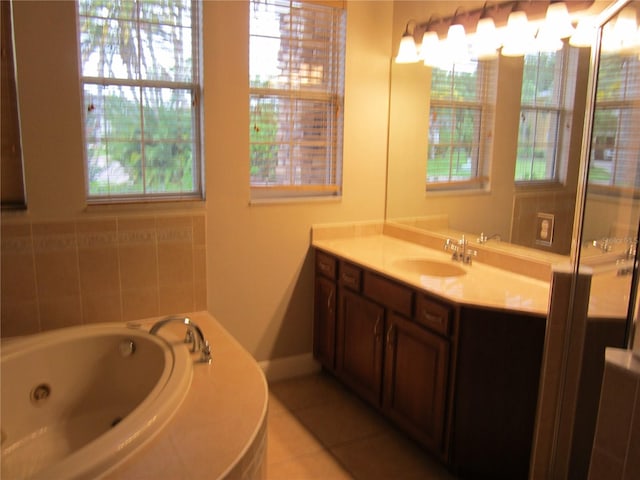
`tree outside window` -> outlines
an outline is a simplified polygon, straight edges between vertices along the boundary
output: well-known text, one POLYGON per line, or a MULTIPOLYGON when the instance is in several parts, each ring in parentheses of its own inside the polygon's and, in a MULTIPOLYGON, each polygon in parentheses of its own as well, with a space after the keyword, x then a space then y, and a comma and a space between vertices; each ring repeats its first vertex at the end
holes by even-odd
POLYGON ((84 104, 84 127, 88 198, 94 201, 137 198, 196 198, 202 196, 202 185, 200 145, 200 123, 199 21, 198 2, 184 0, 78 0, 81 76, 84 104))

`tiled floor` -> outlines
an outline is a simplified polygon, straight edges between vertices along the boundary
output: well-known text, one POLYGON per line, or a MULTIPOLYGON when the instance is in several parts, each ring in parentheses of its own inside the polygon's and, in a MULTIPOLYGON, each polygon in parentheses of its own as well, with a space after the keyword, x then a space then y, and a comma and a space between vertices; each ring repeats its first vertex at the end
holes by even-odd
POLYGON ((404 480, 419 479, 451 480, 455 478, 371 408, 345 389, 329 375, 321 373, 274 383, 270 385, 268 428, 267 480, 350 479, 383 480, 400 479, 404 480))

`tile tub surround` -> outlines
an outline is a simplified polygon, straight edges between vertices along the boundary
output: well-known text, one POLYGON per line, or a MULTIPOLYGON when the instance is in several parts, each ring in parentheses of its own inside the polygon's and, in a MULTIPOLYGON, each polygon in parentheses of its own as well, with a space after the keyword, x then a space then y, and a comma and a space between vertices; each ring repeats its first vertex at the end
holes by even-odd
POLYGON ((3 217, 1 235, 2 268, 1 272, 2 336, 29 334, 61 327, 97 322, 123 321, 183 311, 206 310, 205 214, 162 215, 96 217, 73 221, 43 222, 3 217))
POLYGON ((589 473, 589 480, 598 480, 635 479, 640 478, 640 359, 628 350, 610 348, 606 349, 606 361, 597 424, 589 473))
MULTIPOLYGON (((205 479, 242 478, 260 479, 266 476, 266 460, 268 388, 264 375, 256 362, 224 328, 208 312, 194 312, 187 315, 202 329, 211 346, 213 359, 210 365, 194 363, 192 384, 185 399, 172 419, 158 435, 126 461, 107 474, 104 480, 130 480, 143 478, 166 479, 205 479)), ((181 342, 184 337, 184 326, 177 324, 166 325, 159 334, 172 341, 181 342)), ((158 318, 140 320, 142 328, 148 330, 158 318)))

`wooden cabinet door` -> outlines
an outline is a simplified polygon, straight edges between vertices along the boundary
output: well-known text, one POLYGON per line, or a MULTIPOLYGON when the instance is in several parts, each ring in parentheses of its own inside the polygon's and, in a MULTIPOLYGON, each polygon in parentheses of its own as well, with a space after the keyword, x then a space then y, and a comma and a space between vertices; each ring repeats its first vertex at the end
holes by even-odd
POLYGON ((385 387, 383 399, 383 408, 386 413, 411 435, 435 453, 444 454, 444 433, 447 391, 447 382, 449 363, 449 341, 432 333, 413 322, 391 313, 388 318, 386 334, 385 373, 385 387))
POLYGON ((313 352, 316 359, 325 367, 333 371, 335 368, 335 340, 336 318, 335 312, 337 287, 335 283, 321 276, 317 276, 315 280, 315 294, 313 352))
POLYGON ((355 293, 340 288, 337 341, 337 372, 340 378, 365 399, 375 405, 380 406, 380 401, 382 378, 382 356, 384 324, 384 309, 380 306, 355 293))

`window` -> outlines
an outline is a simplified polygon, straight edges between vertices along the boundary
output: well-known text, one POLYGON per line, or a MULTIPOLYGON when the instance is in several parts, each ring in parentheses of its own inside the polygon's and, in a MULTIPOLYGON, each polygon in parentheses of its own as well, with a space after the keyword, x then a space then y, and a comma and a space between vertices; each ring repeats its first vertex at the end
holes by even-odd
POLYGON ((515 174, 515 181, 522 182, 543 181, 548 182, 559 181, 561 166, 566 165, 570 137, 577 59, 576 55, 570 55, 569 47, 565 46, 563 50, 555 52, 542 52, 525 55, 521 96, 520 124, 518 138, 518 145, 515 174))
POLYGON ((317 195, 339 195, 341 188, 342 129, 344 85, 345 13, 342 9, 315 3, 283 0, 252 0, 250 6, 250 179, 253 198, 317 195))
POLYGON ((599 68, 597 94, 594 115, 589 176, 589 183, 594 186, 598 185, 614 187, 618 190, 629 188, 640 188, 640 138, 638 127, 640 123, 640 59, 637 53, 612 53, 603 51, 599 68))
POLYGON ((427 165, 427 190, 442 189, 481 188, 487 183, 493 123, 497 61, 473 61, 453 64, 449 67, 433 67, 431 86, 429 141, 427 165))
POLYGON ((112 1, 78 0, 81 81, 84 105, 84 132, 88 197, 90 202, 151 199, 201 198, 203 193, 200 136, 200 72, 199 51, 200 35, 198 3, 187 0, 116 0, 112 1))

